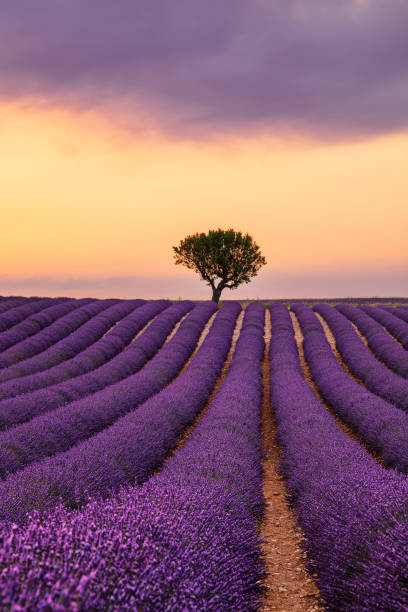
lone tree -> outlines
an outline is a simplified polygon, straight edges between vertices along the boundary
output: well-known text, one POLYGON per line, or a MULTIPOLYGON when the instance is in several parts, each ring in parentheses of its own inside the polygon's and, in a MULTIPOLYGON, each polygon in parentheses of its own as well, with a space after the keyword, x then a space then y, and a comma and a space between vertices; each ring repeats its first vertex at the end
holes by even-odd
POLYGON ((243 283, 248 283, 252 277, 256 276, 258 271, 266 262, 260 251, 259 247, 250 235, 236 232, 232 229, 225 230, 210 230, 207 234, 199 233, 188 236, 181 241, 179 246, 173 247, 175 263, 184 265, 200 274, 201 278, 212 288, 212 300, 218 304, 222 290, 226 288, 234 289, 243 283))

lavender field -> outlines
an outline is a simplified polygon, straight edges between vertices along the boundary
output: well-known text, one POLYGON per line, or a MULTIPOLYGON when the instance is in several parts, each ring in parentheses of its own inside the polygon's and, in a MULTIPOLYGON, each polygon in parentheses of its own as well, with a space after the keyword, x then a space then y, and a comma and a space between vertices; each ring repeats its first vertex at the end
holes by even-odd
POLYGON ((218 308, 214 302, 145 300, 0 297, 0 610, 79 611, 83 610, 204 611, 408 611, 408 300, 378 299, 324 301, 225 302, 218 308))

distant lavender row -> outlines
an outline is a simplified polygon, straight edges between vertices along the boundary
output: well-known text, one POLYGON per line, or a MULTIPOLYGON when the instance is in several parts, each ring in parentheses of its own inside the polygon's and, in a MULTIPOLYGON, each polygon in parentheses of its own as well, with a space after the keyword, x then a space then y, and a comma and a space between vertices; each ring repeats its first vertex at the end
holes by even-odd
MULTIPOLYGON (((206 339, 185 372, 164 389, 129 414, 121 418, 109 428, 75 446, 70 450, 30 466, 4 482, 0 487, 0 496, 5 501, 0 503, 0 514, 5 511, 5 516, 22 521, 27 510, 25 498, 35 499, 35 509, 49 510, 57 504, 59 498, 68 506, 78 506, 94 496, 105 496, 126 482, 142 483, 159 467, 170 450, 174 447, 178 437, 204 406, 220 372, 229 348, 240 306, 230 304, 223 307, 217 316, 206 339)), ((67 439, 74 443, 75 429, 64 422, 59 448, 66 446, 67 439)), ((39 443, 44 449, 50 436, 38 425, 37 430, 40 437, 39 443)), ((25 451, 25 444, 23 439, 17 448, 18 454, 25 451)), ((35 455, 36 435, 31 440, 31 453, 35 455)), ((54 435, 53 452, 58 451, 54 435)), ((14 450, 14 440, 11 444, 14 450)))
MULTIPOLYGON (((402 345, 408 351, 408 323, 397 316, 397 308, 379 307, 361 306, 362 310, 384 326, 402 345)), ((407 314, 407 322, 408 320, 408 312, 407 314)))
MULTIPOLYGON (((84 300, 78 300, 79 304, 78 308, 62 317, 47 327, 30 337, 4 350, 0 356, 0 364, 4 368, 34 356, 44 351, 60 340, 62 340, 95 315, 103 310, 103 306, 99 301, 86 299, 84 300)), ((20 327, 18 325, 0 336, 5 336, 12 333, 15 328, 20 327)), ((20 325, 24 325, 24 321, 20 325)))
POLYGON ((408 381, 388 369, 378 361, 354 330, 350 322, 337 309, 327 305, 318 304, 313 308, 321 314, 329 326, 335 339, 337 347, 345 363, 353 374, 362 380, 368 389, 372 392, 408 412, 408 381))
MULTIPOLYGON (((5 350, 12 346, 14 350, 17 344, 19 351, 23 346, 23 341, 33 336, 36 338, 41 330, 46 331, 53 327, 53 323, 59 323, 60 320, 65 318, 64 316, 83 305, 93 301, 88 299, 80 300, 71 299, 48 307, 37 313, 26 318, 20 323, 14 326, 9 330, 0 334, 0 363, 1 368, 6 367, 19 359, 11 358, 11 352, 8 352, 10 356, 6 355, 5 350)), ((24 359, 27 353, 23 352, 24 357, 19 357, 24 359)))
MULTIPOLYGON (((116 299, 97 300, 81 308, 81 317, 86 313, 85 322, 71 333, 40 353, 8 367, 0 371, 0 383, 14 378, 26 376, 51 367, 74 356, 97 340, 105 333, 123 316, 124 302, 116 299)), ((73 311, 72 316, 76 315, 79 311, 73 311)))
POLYGON ((362 304, 379 303, 389 304, 388 303, 408 304, 408 297, 383 297, 361 298, 344 297, 324 298, 304 298, 281 298, 272 300, 275 303, 293 304, 300 303, 331 303, 329 304, 338 303, 362 304))
POLYGON ((24 320, 25 318, 50 306, 67 300, 69 298, 42 298, 42 299, 31 301, 15 307, 1 314, 0 315, 0 332, 8 331, 8 329, 24 320))
MULTIPOLYGON (((0 392, 0 417, 0 426, 24 421, 31 417, 98 390, 134 372, 144 364, 147 358, 147 353, 138 354, 136 360, 125 348, 148 322, 171 303, 165 300, 158 300, 139 306, 135 304, 133 312, 127 314, 132 307, 131 303, 122 305, 124 317, 101 338, 72 358, 44 371, 28 376, 11 380, 3 384, 0 392), (25 418, 25 414, 32 415, 25 418)), ((140 345, 132 343, 130 348, 134 350, 140 345)))
POLYGON ((255 534, 255 523, 263 506, 261 483, 259 433, 261 389, 260 362, 262 357, 263 329, 259 305, 249 306, 244 327, 227 378, 206 414, 184 447, 169 460, 161 474, 152 478, 141 489, 133 487, 104 502, 92 502, 80 513, 60 508, 46 520, 34 516, 24 528, 4 526, 0 533, 0 596, 6 606, 58 610, 75 609, 88 610, 188 610, 249 612, 258 609, 263 571, 258 538, 255 534))
MULTIPOLYGON (((77 428, 83 433, 84 425, 81 421, 70 426, 69 416, 77 413, 78 409, 83 409, 84 404, 70 403, 63 409, 56 410, 52 403, 54 396, 50 387, 51 397, 47 395, 48 389, 1 402, 0 422, 9 424, 18 419, 23 423, 0 434, 0 476, 4 477, 7 472, 11 473, 32 462, 67 449, 81 438, 77 428), (32 401, 34 395, 38 402, 32 401), (25 404, 25 397, 29 400, 25 404), (48 412, 54 408, 53 413, 48 412), (60 423, 65 419, 66 423, 60 423)), ((193 303, 186 301, 172 306, 160 315, 155 320, 141 336, 133 342, 128 349, 96 371, 101 370, 103 375, 98 378, 101 389, 109 387, 109 379, 121 380, 131 373, 136 373, 159 349, 176 323, 193 307, 193 303), (127 360, 121 358, 124 353, 128 354, 127 360), (117 368, 111 365, 114 361, 118 361, 117 368)), ((73 380, 78 382, 77 395, 92 403, 100 398, 91 393, 91 386, 86 379, 88 374, 73 380), (82 379, 83 385, 78 384, 82 379)), ((155 310, 156 302, 140 308, 147 311, 146 315, 151 317, 155 310)), ((68 404, 69 398, 68 392, 66 398, 68 404)), ((162 304, 162 309, 167 304, 162 304)))
POLYGON ((338 305, 337 309, 351 320, 365 337, 370 348, 376 357, 382 361, 386 366, 404 378, 408 378, 408 352, 403 348, 383 329, 382 325, 375 320, 364 311, 362 309, 347 305, 338 305))
MULTIPOLYGON (((205 324, 216 309, 214 302, 206 302, 196 306, 181 324, 175 335, 141 371, 126 379, 92 395, 36 419, 31 442, 31 452, 48 455, 64 450, 111 425, 114 421, 135 409, 150 397, 157 393, 175 377, 193 351, 205 324), (35 444, 43 446, 42 450, 36 451, 35 444)), ((49 458, 10 477, 0 485, 0 517, 23 521, 27 511, 33 508, 43 508, 54 507, 61 492, 53 486, 52 475, 53 466, 59 465, 62 455, 58 454, 53 458, 49 458), (28 494, 27 485, 37 492, 33 498, 28 494), (42 478, 48 471, 50 475, 49 480, 42 478), (35 479, 35 471, 39 476, 35 479)), ((6 445, 3 451, 12 457, 15 449, 6 445)), ((120 452, 121 444, 111 452, 120 452)), ((24 435, 26 441, 29 433, 26 428, 24 435)), ((170 308, 182 308, 178 303, 170 308)), ((169 308, 161 316, 165 316, 169 308)), ((87 466, 92 471, 92 465, 87 466)))
POLYGON ((408 533, 406 526, 408 515, 408 482, 405 475, 381 467, 362 447, 339 428, 330 414, 318 400, 302 376, 289 313, 281 304, 271 305, 272 337, 270 349, 271 369, 271 398, 278 426, 277 438, 284 451, 281 462, 281 470, 286 478, 291 498, 306 538, 305 547, 308 552, 311 572, 315 573, 326 610, 334 612, 368 612, 372 610, 399 612, 404 609, 408 600, 408 586, 407 575, 408 533))
POLYGON ((38 300, 38 298, 34 298, 12 297, 2 297, 2 300, 0 304, 0 314, 1 314, 13 308, 38 300))
POLYGON ((387 310, 404 321, 408 323, 408 307, 399 306, 394 308, 391 308, 387 306, 383 306, 380 308, 383 308, 387 310))
MULTIPOLYGON (((343 420, 357 431, 359 435, 364 440, 374 449, 381 453, 386 466, 392 466, 404 472, 408 472, 408 415, 396 407, 370 392, 348 375, 336 358, 325 335, 324 331, 312 309, 302 304, 296 304, 291 307, 298 319, 304 336, 304 345, 305 356, 314 380, 322 396, 343 420)), ((323 304, 318 306, 320 313, 332 307, 323 304)))

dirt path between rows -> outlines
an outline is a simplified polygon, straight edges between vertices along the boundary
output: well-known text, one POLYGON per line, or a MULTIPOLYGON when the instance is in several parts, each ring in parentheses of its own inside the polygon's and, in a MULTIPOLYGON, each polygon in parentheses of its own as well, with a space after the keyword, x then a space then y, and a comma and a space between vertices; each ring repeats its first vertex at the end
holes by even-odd
POLYGON ((262 409, 262 438, 264 453, 263 465, 264 477, 264 493, 266 504, 265 514, 261 526, 260 534, 263 540, 263 552, 266 561, 268 574, 265 583, 268 589, 261 608, 262 612, 272 611, 279 612, 315 612, 323 609, 319 604, 319 591, 306 569, 306 553, 301 549, 302 533, 297 524, 296 515, 287 503, 285 481, 277 472, 281 451, 275 439, 276 426, 270 401, 269 389, 270 385, 270 370, 268 354, 271 334, 270 315, 266 309, 265 339, 266 343, 265 356, 262 367, 264 391, 262 409))
MULTIPOLYGON (((270 315, 266 310, 266 343, 265 358, 262 365, 264 386, 262 413, 262 434, 264 453, 263 465, 264 473, 264 492, 266 503, 266 509, 260 532, 263 542, 263 552, 266 561, 268 576, 266 580, 267 593, 262 605, 262 612, 272 611, 279 612, 316 612, 322 610, 318 603, 319 595, 317 588, 306 570, 306 554, 301 547, 302 533, 296 522, 296 516, 286 500, 286 491, 284 479, 276 472, 281 452, 275 440, 275 427, 269 397, 269 362, 268 355, 270 335, 270 315)), ((205 407, 197 417, 194 423, 182 433, 174 450, 166 460, 170 459, 176 451, 183 447, 194 429, 198 426, 226 376, 241 331, 244 314, 244 309, 238 317, 229 351, 221 373, 205 407)), ((210 327, 211 320, 200 338, 200 343, 203 341, 210 327)))

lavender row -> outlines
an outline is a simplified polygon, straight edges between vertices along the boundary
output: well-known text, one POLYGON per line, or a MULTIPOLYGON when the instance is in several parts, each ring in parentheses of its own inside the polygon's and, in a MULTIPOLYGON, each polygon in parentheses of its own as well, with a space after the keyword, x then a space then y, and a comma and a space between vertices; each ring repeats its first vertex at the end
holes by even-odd
MULTIPOLYGON (((87 298, 83 300, 77 300, 79 306, 44 329, 8 348, 5 348, 0 356, 0 365, 4 368, 34 356, 44 351, 58 341, 64 338, 74 331, 103 309, 99 301, 93 300, 87 298)), ((5 332, 0 336, 8 336, 7 340, 11 339, 14 330, 24 324, 28 319, 27 319, 7 332, 5 332)))
POLYGON ((346 305, 338 305, 337 309, 351 320, 365 337, 369 346, 376 357, 382 361, 385 365, 404 378, 408 378, 408 352, 403 348, 383 329, 382 325, 375 320, 361 309, 346 305))
MULTIPOLYGON (((9 380, 1 385, 0 396, 0 423, 7 424, 3 417, 10 411, 16 413, 16 419, 10 422, 20 422, 25 419, 17 419, 21 406, 30 404, 32 407, 45 402, 40 412, 46 412, 46 402, 52 400, 53 396, 56 403, 50 407, 54 407, 73 400, 68 392, 70 388, 72 393, 78 393, 78 397, 85 394, 82 390, 84 381, 83 376, 97 369, 100 374, 99 368, 120 353, 133 339, 136 334, 155 316, 171 303, 166 300, 159 300, 140 305, 139 301, 128 300, 119 304, 117 309, 124 316, 100 338, 75 356, 46 370, 22 377, 9 380), (14 398, 20 396, 15 401, 5 398, 14 398)), ((98 391, 98 385, 104 382, 96 374, 93 385, 98 391)), ((87 378, 90 385, 93 381, 92 376, 87 378)), ((88 393, 93 392, 93 387, 88 387, 88 393)), ((122 377, 127 375, 125 370, 122 377)))
POLYGON ((336 341, 336 345, 345 363, 353 374, 362 380, 368 389, 377 395, 397 406, 403 410, 408 412, 408 381, 388 369, 378 361, 354 330, 350 322, 336 308, 320 304, 313 308, 323 316, 330 328, 336 341))
MULTIPOLYGON (((6 368, 0 371, 0 382, 4 382, 12 379, 29 375, 47 369, 72 357, 89 346, 110 329, 123 315, 123 309, 127 309, 123 301, 112 299, 94 301, 81 309, 81 320, 85 312, 85 322, 66 337, 64 337, 42 352, 6 368)), ((76 315, 77 311, 71 314, 76 315)))
MULTIPOLYGON (((392 466, 403 472, 408 472, 408 415, 363 387, 347 374, 336 358, 325 335, 324 331, 312 309, 302 304, 298 304, 291 306, 299 321, 304 337, 303 345, 306 359, 311 371, 313 379, 317 386, 320 393, 341 418, 356 431, 360 437, 364 440, 374 449, 380 452, 387 467, 392 466)), ((321 305, 318 310, 321 312, 330 307, 326 305, 321 305)))
POLYGON ((403 321, 408 322, 408 309, 406 306, 398 305, 400 306, 379 305, 378 308, 385 311, 390 313, 397 317, 403 321))
POLYGON ((386 307, 380 307, 374 308, 366 307, 362 307, 362 310, 384 326, 402 345, 408 351, 408 311, 407 314, 407 322, 402 319, 398 316, 398 311, 396 308, 386 307))
MULTIPOLYGON (((24 465, 33 452, 36 459, 47 449, 47 439, 41 445, 49 420, 54 423, 60 413, 37 421, 36 418, 60 407, 91 395, 135 373, 145 365, 161 347, 174 326, 194 306, 192 302, 186 301, 171 307, 154 321, 142 335, 131 343, 126 350, 121 350, 152 318, 170 305, 164 300, 150 302, 129 315, 90 348, 71 360, 70 373, 75 368, 77 372, 95 366, 96 369, 63 382, 26 394, 0 401, 0 428, 20 424, 20 427, 13 427, 11 432, 0 432, 0 448, 14 446, 9 461, 0 453, 0 475, 10 469, 10 465, 24 465), (100 367, 96 367, 98 362, 104 363, 100 367), (16 464, 16 453, 20 458, 16 464)), ((67 371, 62 365, 61 369, 66 376, 67 371)))
POLYGON ((261 363, 263 359, 265 347, 264 336, 265 308, 261 304, 251 303, 246 309, 242 327, 227 374, 218 391, 201 420, 188 439, 186 443, 170 460, 166 462, 162 471, 155 479, 162 486, 167 486, 171 483, 174 487, 183 486, 197 488, 204 492, 221 485, 224 492, 231 496, 238 511, 243 513, 253 520, 259 520, 262 516, 265 504, 262 490, 261 443, 261 408, 263 388, 261 363))
POLYGON ((15 325, 16 325, 22 321, 27 317, 52 305, 66 300, 69 298, 43 298, 25 303, 0 314, 0 332, 6 331, 15 325))
MULTIPOLYGON (((3 475, 5 470, 13 471, 41 458, 50 456, 68 449, 114 423, 117 419, 134 410, 149 398, 157 393, 176 376, 193 351, 204 326, 216 308, 215 303, 207 302, 196 306, 181 324, 175 335, 141 371, 92 395, 81 399, 39 417, 26 424, 2 434, 1 453, 1 463, 3 475)), ((161 315, 161 319, 169 318, 172 327, 183 311, 183 304, 177 304, 165 310, 161 315)), ((55 503, 56 499, 50 492, 51 487, 44 483, 44 499, 39 498, 32 503, 55 503)), ((54 460, 49 458, 38 470, 38 474, 46 465, 46 472, 54 462, 56 466, 65 459, 57 454, 54 460)), ((9 490, 24 480, 24 471, 14 479, 2 484, 9 490)), ((33 480, 32 485, 41 488, 41 482, 35 484, 33 480)), ((22 500, 25 496, 24 491, 20 489, 22 500)), ((151 338, 153 344, 156 338, 151 338)))
POLYGON ((247 311, 238 345, 226 379, 204 417, 184 447, 169 460, 161 474, 152 478, 142 487, 132 487, 105 501, 92 501, 80 513, 59 508, 45 520, 36 514, 24 528, 5 525, 0 533, 0 596, 5 605, 45 611, 46 607, 55 610, 71 609, 74 605, 80 610, 118 609, 126 611, 141 609, 150 612, 164 610, 249 611, 258 610, 263 569, 255 526, 263 505, 260 475, 259 420, 261 392, 260 360, 262 356, 263 330, 259 305, 250 305, 247 311))
POLYGON ((14 326, 9 330, 0 334, 0 352, 3 352, 0 356, 0 367, 6 367, 15 361, 6 358, 4 351, 10 347, 21 343, 26 339, 37 335, 40 331, 50 327, 52 323, 56 322, 72 311, 79 307, 92 301, 88 298, 83 300, 78 300, 72 299, 50 306, 35 314, 28 317, 18 324, 14 326))
MULTIPOLYGON (((401 319, 406 322, 408 322, 408 309, 403 306, 399 306, 395 308, 392 308, 392 314, 396 315, 397 316, 401 319)), ((390 307, 387 307, 387 311, 388 309, 390 307)))
POLYGON ((38 300, 38 298, 33 298, 13 297, 3 297, 0 306, 0 314, 1 314, 13 308, 38 300))
POLYGON ((298 355, 289 313, 281 304, 271 305, 272 337, 270 349, 271 369, 271 398, 277 422, 277 440, 284 449, 280 468, 286 479, 291 500, 306 538, 304 544, 309 556, 311 573, 315 575, 327 610, 334 612, 368 612, 372 610, 402 611, 408 600, 408 588, 406 560, 408 551, 408 533, 406 529, 408 484, 406 476, 383 468, 357 443, 338 427, 333 418, 317 398, 301 374, 298 355))
POLYGON ((376 303, 374 304, 398 303, 403 304, 408 303, 408 298, 404 297, 395 297, 389 296, 391 297, 354 298, 347 297, 327 298, 279 298, 274 300, 274 302, 286 304, 307 303, 327 303, 328 301, 331 303, 344 303, 363 304, 376 303))
MULTIPOLYGON (((26 513, 33 508, 51 510, 61 499, 67 506, 78 506, 94 496, 106 496, 126 482, 142 483, 159 467, 170 450, 175 446, 178 436, 204 406, 214 386, 228 351, 240 306, 228 304, 219 312, 209 334, 185 372, 168 386, 129 414, 121 418, 109 428, 75 446, 68 451, 39 462, 10 477, 0 485, 0 516, 23 522, 26 513)), ((63 423, 60 444, 66 447, 67 440, 75 444, 77 430, 69 423, 63 423)), ((39 427, 41 445, 45 445, 50 436, 39 427)), ((35 435, 32 439, 32 452, 35 452, 35 435)), ((24 451, 24 441, 18 450, 24 451)), ((54 444, 53 452, 58 450, 54 444)))
MULTIPOLYGON (((361 306, 361 310, 362 310, 384 326, 398 341, 408 351, 408 324, 397 315, 398 310, 395 308, 379 307, 361 306)), ((407 313, 407 322, 408 320, 408 311, 407 313)))

